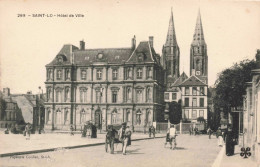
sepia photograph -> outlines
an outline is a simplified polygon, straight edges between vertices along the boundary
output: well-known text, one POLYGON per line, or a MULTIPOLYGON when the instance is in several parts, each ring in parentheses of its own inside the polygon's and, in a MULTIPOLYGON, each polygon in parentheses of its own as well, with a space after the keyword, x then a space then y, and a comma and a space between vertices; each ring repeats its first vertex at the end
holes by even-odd
POLYGON ((0 167, 120 167, 245 167, 243 166, 260 167, 260 0, 105 0, 0 0, 0 167))

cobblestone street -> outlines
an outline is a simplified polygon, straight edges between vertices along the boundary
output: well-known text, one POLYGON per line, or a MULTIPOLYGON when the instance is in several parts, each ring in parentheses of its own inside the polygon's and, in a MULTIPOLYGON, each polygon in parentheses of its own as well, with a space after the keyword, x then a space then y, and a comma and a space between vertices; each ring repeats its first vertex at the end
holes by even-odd
POLYGON ((1 158, 1 165, 6 166, 8 163, 8 166, 37 166, 55 166, 53 165, 62 166, 76 166, 78 167, 83 166, 92 167, 99 166, 97 167, 108 166, 128 166, 126 167, 139 166, 161 166, 165 167, 169 166, 184 167, 207 167, 212 166, 221 148, 217 146, 217 140, 214 136, 210 141, 206 135, 195 136, 183 135, 179 135, 177 139, 177 150, 169 150, 169 143, 165 149, 164 146, 165 138, 137 141, 133 141, 131 146, 127 150, 127 155, 122 155, 121 148, 121 143, 115 147, 115 154, 105 153, 105 149, 104 145, 84 148, 65 150, 60 150, 53 152, 15 156, 11 157, 1 158))

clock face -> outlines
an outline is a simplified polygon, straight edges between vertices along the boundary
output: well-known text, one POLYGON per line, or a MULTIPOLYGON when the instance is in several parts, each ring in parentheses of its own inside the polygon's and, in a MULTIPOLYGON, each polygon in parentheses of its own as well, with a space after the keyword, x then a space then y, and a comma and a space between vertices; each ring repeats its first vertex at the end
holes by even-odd
POLYGON ((196 75, 200 75, 200 71, 196 71, 196 75))

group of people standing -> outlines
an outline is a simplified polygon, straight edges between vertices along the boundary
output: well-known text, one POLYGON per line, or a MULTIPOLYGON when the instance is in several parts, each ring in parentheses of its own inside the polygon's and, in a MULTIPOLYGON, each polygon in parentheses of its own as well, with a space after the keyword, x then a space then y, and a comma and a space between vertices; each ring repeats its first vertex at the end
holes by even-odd
POLYGON ((153 133, 153 138, 155 138, 155 127, 153 125, 149 127, 149 136, 150 138, 153 133))
POLYGON ((90 122, 86 122, 83 127, 83 129, 81 137, 98 138, 97 137, 97 129, 95 125, 94 125, 90 122))
POLYGON ((234 155, 234 151, 235 145, 236 144, 235 137, 233 131, 231 127, 231 125, 228 125, 227 129, 223 131, 222 131, 220 127, 218 129, 216 132, 216 136, 218 139, 218 146, 221 147, 225 144, 226 150, 226 155, 229 156, 234 155))
POLYGON ((199 131, 197 127, 195 125, 194 129, 192 125, 190 125, 189 130, 190 135, 198 135, 199 133, 199 131))

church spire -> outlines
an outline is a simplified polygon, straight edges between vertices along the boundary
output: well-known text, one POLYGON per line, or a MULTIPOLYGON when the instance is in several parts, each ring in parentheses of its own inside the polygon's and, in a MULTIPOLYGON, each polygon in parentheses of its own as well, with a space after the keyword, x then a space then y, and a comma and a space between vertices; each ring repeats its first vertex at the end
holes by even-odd
POLYGON ((207 44, 205 42, 203 30, 201 18, 200 11, 200 10, 199 8, 196 24, 195 31, 193 37, 192 45, 203 45, 207 44))
POLYGON ((175 30, 174 25, 173 15, 172 8, 171 9, 171 15, 169 23, 168 31, 166 40, 165 47, 174 46, 178 46, 176 38, 175 30))

